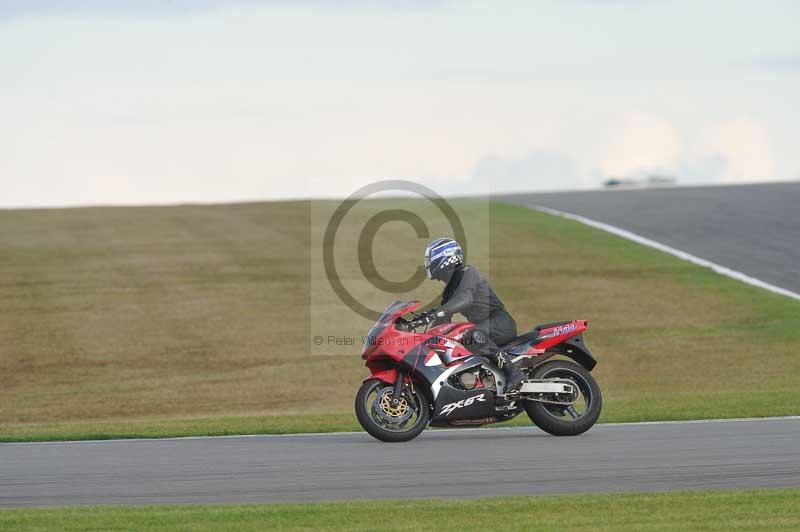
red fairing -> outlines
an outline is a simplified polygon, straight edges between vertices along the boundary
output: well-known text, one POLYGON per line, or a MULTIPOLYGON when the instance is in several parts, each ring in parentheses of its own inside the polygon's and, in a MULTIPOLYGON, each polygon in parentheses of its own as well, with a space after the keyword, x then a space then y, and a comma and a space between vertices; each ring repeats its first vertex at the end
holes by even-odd
POLYGON ((457 339, 465 332, 474 326, 473 324, 466 322, 461 323, 446 323, 431 328, 428 333, 433 336, 444 336, 451 339, 457 339))
POLYGON ((416 341, 409 341, 409 336, 416 336, 418 335, 397 330, 394 326, 395 320, 400 317, 421 307, 421 301, 411 301, 408 304, 398 308, 386 322, 383 329, 375 340, 377 341, 369 345, 362 353, 362 357, 368 361, 367 366, 369 366, 369 360, 377 356, 382 357, 389 356, 396 360, 401 360, 409 348, 416 344, 416 341))
MULTIPOLYGON (((418 301, 413 301, 397 308, 384 322, 382 328, 378 322, 372 341, 364 350, 362 355, 371 373, 368 379, 377 379, 389 383, 395 383, 397 376, 397 368, 409 352, 424 343, 427 351, 423 363, 428 366, 442 364, 448 359, 450 366, 460 363, 462 359, 473 354, 460 343, 463 334, 475 325, 468 323, 447 323, 436 326, 424 333, 411 332, 398 329, 395 325, 396 320, 405 314, 419 309, 422 304, 418 301)), ((529 340, 529 347, 523 354, 529 356, 537 356, 543 354, 549 349, 586 331, 588 320, 575 320, 539 330, 537 338, 529 340)))
POLYGON ((383 328, 374 339, 374 342, 365 347, 362 356, 366 361, 366 365, 372 374, 365 380, 377 379, 392 384, 397 380, 397 366, 410 349, 419 344, 421 335, 398 330, 394 325, 395 320, 405 314, 418 309, 422 303, 418 301, 412 301, 405 305, 398 308, 386 322, 383 328))
POLYGON ((370 367, 370 369, 372 372, 370 376, 365 380, 377 379, 390 384, 394 384, 397 379, 397 368, 385 369, 381 369, 370 367))
POLYGON ((474 326, 470 323, 448 323, 437 326, 424 333, 410 332, 396 328, 393 323, 404 314, 417 310, 422 304, 418 301, 412 301, 392 312, 391 316, 370 344, 364 350, 362 355, 371 373, 368 379, 376 379, 393 384, 397 377, 397 367, 412 348, 424 343, 429 350, 423 363, 430 365, 443 363, 439 355, 449 353, 453 358, 452 364, 456 364, 462 358, 472 355, 458 340, 465 332, 474 326))
POLYGON ((560 325, 546 328, 539 331, 539 334, 534 344, 525 354, 535 355, 544 353, 548 349, 557 345, 571 338, 580 334, 587 329, 588 320, 572 320, 574 321, 560 325))

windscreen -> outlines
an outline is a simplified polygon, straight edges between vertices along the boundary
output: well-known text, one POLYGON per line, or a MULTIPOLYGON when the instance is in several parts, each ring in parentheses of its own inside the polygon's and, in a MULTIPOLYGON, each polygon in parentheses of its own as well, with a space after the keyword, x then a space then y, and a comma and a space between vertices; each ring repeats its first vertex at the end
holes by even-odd
POLYGON ((406 301, 401 301, 397 300, 389 304, 380 317, 376 323, 376 325, 381 323, 385 323, 392 318, 393 315, 401 308, 406 306, 410 303, 406 301))
POLYGON ((372 345, 376 342, 377 337, 390 322, 393 318, 395 313, 403 307, 407 306, 410 302, 397 300, 388 305, 374 325, 370 330, 364 341, 362 353, 368 349, 372 345))

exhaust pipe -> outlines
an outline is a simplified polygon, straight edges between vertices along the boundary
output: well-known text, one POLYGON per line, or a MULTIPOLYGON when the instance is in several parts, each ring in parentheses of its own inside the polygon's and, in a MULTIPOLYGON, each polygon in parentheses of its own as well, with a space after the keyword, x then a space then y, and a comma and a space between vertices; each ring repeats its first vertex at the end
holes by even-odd
POLYGON ((452 426, 456 427, 461 426, 479 426, 498 422, 503 421, 496 416, 474 419, 454 420, 447 423, 447 426, 452 426))

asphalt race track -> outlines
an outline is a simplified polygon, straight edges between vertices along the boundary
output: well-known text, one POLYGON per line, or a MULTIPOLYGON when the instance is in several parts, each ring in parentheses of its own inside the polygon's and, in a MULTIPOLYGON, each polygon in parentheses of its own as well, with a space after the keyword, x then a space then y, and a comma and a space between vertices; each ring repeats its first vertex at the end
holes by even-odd
POLYGON ((543 206, 613 225, 735 270, 785 289, 800 293, 800 182, 757 185, 667 188, 528 194, 494 197, 499 200, 527 206, 543 206))
POLYGON ((382 444, 365 434, 355 433, 59 443, 0 444, 0 507, 90 504, 117 504, 312 501, 343 499, 467 497, 507 494, 549 494, 591 492, 774 487, 800 487, 800 417, 794 418, 684 423, 598 425, 580 437, 552 437, 535 428, 432 430, 406 444, 382 444))

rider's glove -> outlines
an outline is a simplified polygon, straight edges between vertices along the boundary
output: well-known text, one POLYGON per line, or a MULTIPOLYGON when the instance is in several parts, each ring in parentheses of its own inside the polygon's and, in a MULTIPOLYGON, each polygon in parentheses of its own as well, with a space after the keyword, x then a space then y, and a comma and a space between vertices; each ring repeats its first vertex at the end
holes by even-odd
POLYGON ((415 329, 423 326, 428 324, 430 322, 426 319, 425 315, 421 315, 413 320, 411 320, 408 324, 411 329, 415 329))
POLYGON ((426 325, 439 318, 444 317, 445 313, 436 309, 432 309, 432 310, 424 313, 409 323, 414 328, 426 325))
POLYGON ((438 309, 433 309, 427 313, 427 318, 429 323, 430 322, 438 319, 442 319, 446 317, 446 313, 442 310, 438 309))

